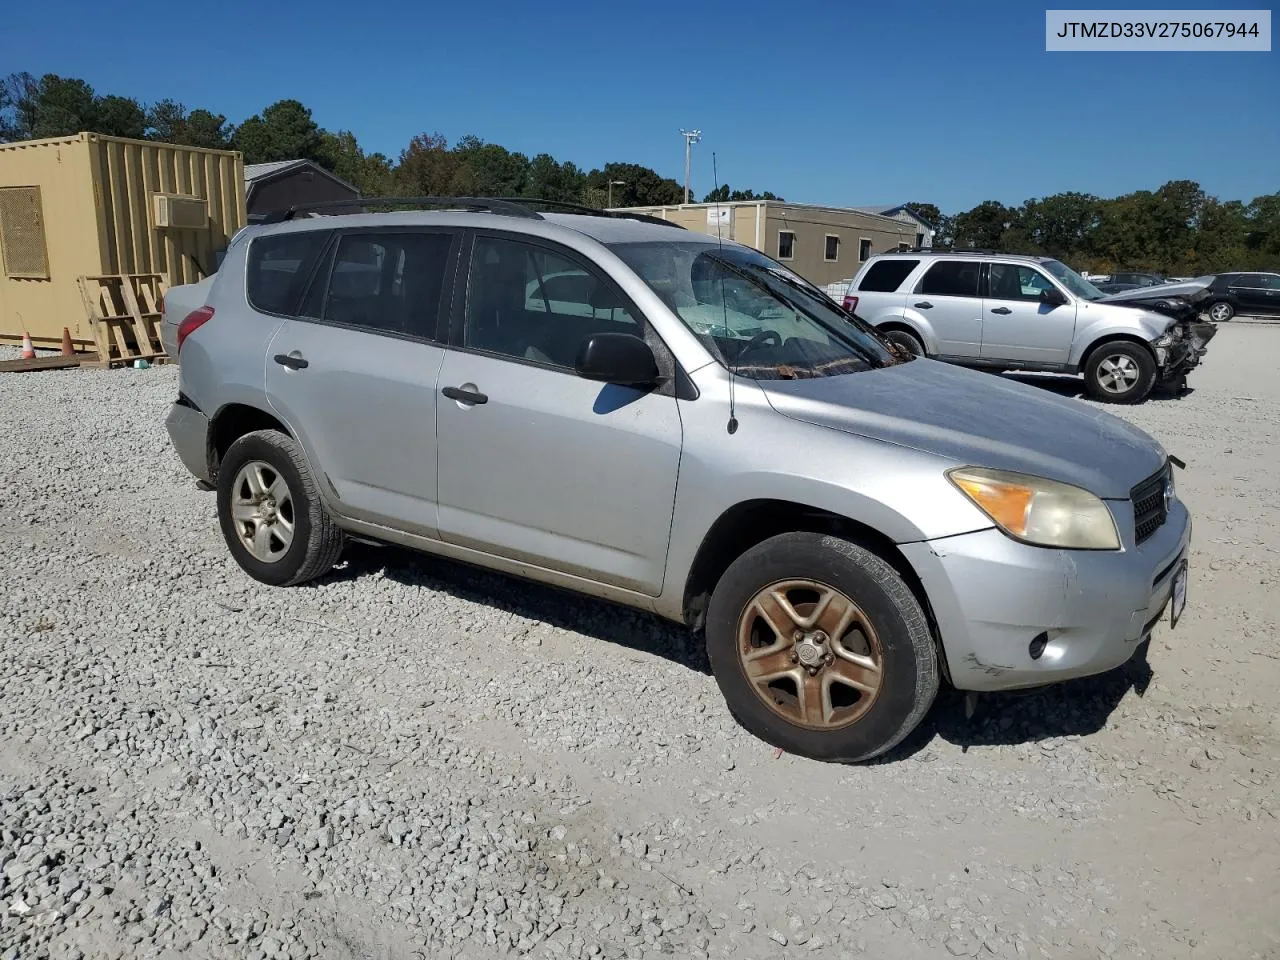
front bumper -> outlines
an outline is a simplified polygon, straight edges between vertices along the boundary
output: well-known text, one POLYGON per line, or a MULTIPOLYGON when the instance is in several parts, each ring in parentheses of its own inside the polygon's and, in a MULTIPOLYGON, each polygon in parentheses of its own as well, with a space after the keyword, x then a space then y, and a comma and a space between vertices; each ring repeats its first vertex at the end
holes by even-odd
POLYGON ((172 405, 166 420, 166 428, 176 452, 187 469, 199 480, 211 482, 208 451, 209 420, 203 412, 180 400, 172 405))
POLYGON ((1162 527, 1141 545, 1134 544, 1132 503, 1110 503, 1124 542, 1120 551, 1081 551, 1041 548, 1019 543, 994 529, 900 546, 919 576, 933 609, 952 683, 960 690, 991 691, 1030 687, 1104 672, 1127 662, 1168 606, 1175 570, 1189 550, 1191 517, 1180 501, 1175 503, 1162 527), (1031 657, 1031 642, 1044 632, 1049 640, 1039 658, 1031 657))
POLYGON ((1207 323, 1185 323, 1182 337, 1168 347, 1156 348, 1160 368, 1159 379, 1166 382, 1183 377, 1199 364, 1207 352, 1207 344, 1216 333, 1216 328, 1207 323))

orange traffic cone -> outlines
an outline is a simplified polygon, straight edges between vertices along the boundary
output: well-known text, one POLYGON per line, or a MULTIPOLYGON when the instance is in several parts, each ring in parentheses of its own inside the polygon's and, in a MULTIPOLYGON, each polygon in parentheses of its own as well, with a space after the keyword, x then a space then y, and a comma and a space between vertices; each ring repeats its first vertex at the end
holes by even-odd
POLYGON ((64 326, 62 338, 61 352, 63 356, 75 356, 75 351, 68 328, 64 326))
POLYGON ((22 346, 22 351, 21 355, 22 359, 34 359, 36 355, 29 333, 24 331, 22 346))

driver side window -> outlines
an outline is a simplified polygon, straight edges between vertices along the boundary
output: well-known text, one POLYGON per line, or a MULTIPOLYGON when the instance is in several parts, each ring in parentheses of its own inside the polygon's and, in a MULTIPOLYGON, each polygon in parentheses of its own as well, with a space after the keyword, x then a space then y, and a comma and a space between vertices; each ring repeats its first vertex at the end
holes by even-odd
POLYGON ((523 360, 572 369, 581 344, 595 333, 612 332, 645 336, 642 326, 604 278, 576 262, 543 247, 510 239, 483 236, 476 238, 468 280, 464 346, 523 360))
POLYGON ((988 284, 988 299, 1008 300, 1039 301, 1044 290, 1052 288, 1051 282, 1038 271, 1030 266, 999 263, 991 263, 989 267, 988 284))

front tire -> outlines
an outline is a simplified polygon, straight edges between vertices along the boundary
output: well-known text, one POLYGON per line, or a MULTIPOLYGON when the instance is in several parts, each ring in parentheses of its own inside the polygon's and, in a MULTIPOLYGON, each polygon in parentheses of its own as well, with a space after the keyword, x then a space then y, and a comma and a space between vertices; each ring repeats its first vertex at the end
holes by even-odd
POLYGON ((822 761, 855 762, 870 759, 894 747, 920 723, 938 693, 939 673, 932 635, 920 604, 896 571, 884 560, 860 546, 837 537, 798 532, 775 536, 748 550, 729 567, 715 588, 708 610, 706 638, 712 670, 732 713, 750 733, 791 753, 822 761))
POLYGON ((234 441, 218 466, 217 501, 220 525, 231 554, 242 569, 254 579, 273 586, 291 586, 317 578, 332 569, 343 549, 344 537, 323 506, 316 483, 300 445, 292 438, 274 429, 249 433, 234 441))
POLYGON ((1219 301, 1212 304, 1209 308, 1208 315, 1211 320, 1219 323, 1228 322, 1234 317, 1235 313, 1234 307, 1231 303, 1224 301, 1219 301))
POLYGON ((1157 372, 1155 359, 1145 347, 1132 342, 1119 341, 1102 344, 1092 352, 1085 367, 1086 385, 1091 395, 1099 401, 1115 403, 1135 403, 1148 396, 1154 385, 1157 372))

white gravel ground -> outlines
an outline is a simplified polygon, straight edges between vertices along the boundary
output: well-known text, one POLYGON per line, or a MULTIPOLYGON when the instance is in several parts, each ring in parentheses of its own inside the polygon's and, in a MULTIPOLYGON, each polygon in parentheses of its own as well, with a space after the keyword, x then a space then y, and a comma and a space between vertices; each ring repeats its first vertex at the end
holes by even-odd
POLYGON ((847 768, 776 756, 730 719, 695 641, 679 629, 638 614, 399 550, 351 549, 344 566, 317 586, 280 590, 254 584, 233 565, 218 533, 212 494, 198 492, 170 449, 161 421, 175 392, 175 367, 0 376, 0 960, 52 957, 658 957, 1030 957, 1271 958, 1280 954, 1280 801, 1277 797, 1280 622, 1280 326, 1224 326, 1188 396, 1116 411, 1151 431, 1190 465, 1178 480, 1197 522, 1189 610, 1176 632, 1158 628, 1147 669, 1137 666, 1044 693, 987 698, 967 723, 956 695, 944 695, 920 732, 882 764, 847 768))

